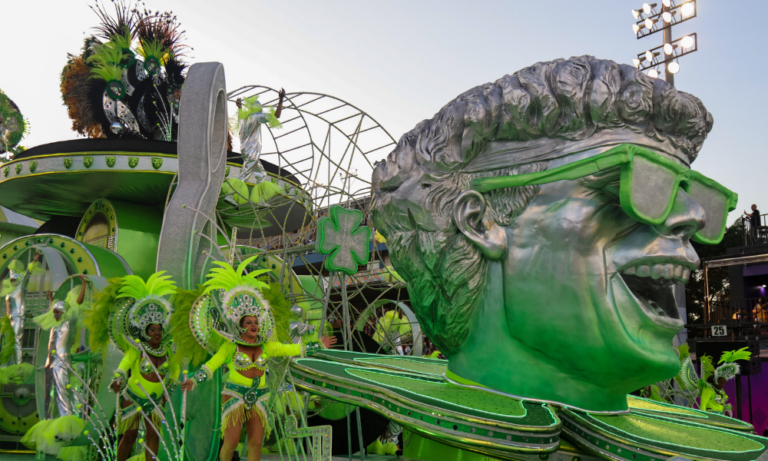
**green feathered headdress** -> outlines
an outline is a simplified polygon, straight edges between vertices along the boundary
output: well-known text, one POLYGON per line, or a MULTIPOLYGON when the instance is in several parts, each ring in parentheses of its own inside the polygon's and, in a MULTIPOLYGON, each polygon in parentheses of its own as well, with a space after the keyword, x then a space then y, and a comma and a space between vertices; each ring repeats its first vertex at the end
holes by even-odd
POLYGON ((720 359, 717 363, 732 363, 738 360, 750 360, 752 352, 748 351, 748 347, 744 347, 740 349, 735 351, 729 351, 723 352, 720 359))
POLYGON ((107 346, 112 339, 120 350, 126 351, 128 347, 126 340, 118 331, 115 324, 110 321, 114 319, 112 311, 130 302, 130 300, 126 300, 118 304, 117 296, 122 284, 122 278, 113 278, 108 280, 108 284, 103 288, 94 294, 94 300, 91 308, 85 311, 85 319, 84 323, 90 332, 89 344, 92 351, 106 353, 107 346))
POLYGON ((245 344, 240 339, 239 323, 241 318, 248 315, 257 317, 260 328, 260 337, 256 343, 274 339, 284 342, 289 342, 289 324, 291 320, 290 303, 281 292, 279 284, 270 285, 256 278, 268 270, 255 270, 245 275, 245 269, 259 257, 253 256, 242 262, 236 269, 224 262, 215 262, 217 267, 211 269, 205 286, 193 291, 180 291, 176 299, 176 311, 172 319, 172 333, 178 348, 173 360, 179 362, 188 357, 193 364, 199 364, 204 360, 208 352, 214 353, 222 342, 229 341, 245 344))
POLYGON ((171 359, 171 365, 180 364, 187 358, 195 366, 200 365, 207 357, 209 351, 216 351, 225 340, 207 321, 204 325, 193 325, 194 320, 193 307, 203 294, 203 287, 198 286, 197 290, 179 290, 175 298, 174 305, 175 309, 171 319, 171 326, 170 333, 174 340, 176 352, 171 359))
POLYGON ((121 62, 123 58, 123 49, 113 41, 94 46, 92 55, 87 58, 86 63, 90 64, 90 68, 93 78, 98 78, 108 82, 113 80, 120 81, 122 78, 123 70, 121 66, 121 62))
POLYGON ((748 346, 735 351, 727 351, 723 353, 718 363, 724 364, 718 367, 717 367, 714 373, 714 378, 716 382, 721 378, 726 378, 726 380, 730 380, 740 373, 740 368, 739 364, 735 363, 738 360, 744 360, 748 361, 751 357, 751 352, 748 351, 748 346))
POLYGON ((220 261, 213 261, 218 267, 212 268, 207 276, 208 280, 204 283, 205 289, 203 295, 215 290, 222 290, 226 292, 230 291, 238 287, 243 286, 259 289, 265 288, 269 285, 255 278, 270 271, 265 269, 252 271, 246 274, 244 272, 248 265, 258 258, 258 254, 249 258, 240 263, 235 270, 229 263, 220 261))
POLYGON ((141 277, 134 275, 128 275, 122 278, 122 285, 116 299, 129 298, 134 301, 127 313, 125 331, 134 339, 150 340, 146 333, 146 328, 151 324, 158 324, 162 326, 164 334, 164 340, 169 337, 169 326, 173 308, 170 302, 164 296, 176 294, 176 287, 170 276, 164 275, 165 271, 153 273, 145 282, 141 277))

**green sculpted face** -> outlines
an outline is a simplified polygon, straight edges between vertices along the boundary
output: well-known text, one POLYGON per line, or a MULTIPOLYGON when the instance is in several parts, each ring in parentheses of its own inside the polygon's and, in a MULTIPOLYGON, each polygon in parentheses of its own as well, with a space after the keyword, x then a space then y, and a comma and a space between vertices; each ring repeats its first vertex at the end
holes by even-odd
MULTIPOLYGON (((394 267, 406 278, 412 305, 426 334, 449 357, 448 378, 461 384, 485 386, 521 398, 547 401, 592 411, 626 411, 626 393, 674 375, 680 367, 671 339, 684 327, 673 296, 673 284, 684 283, 699 261, 689 239, 705 225, 705 209, 682 188, 665 195, 661 187, 648 188, 637 204, 673 204, 660 223, 652 224, 635 220, 622 209, 619 193, 622 177, 620 166, 606 165, 574 179, 530 183, 479 192, 472 187, 479 179, 555 171, 564 165, 597 156, 620 144, 641 145, 687 169, 711 125, 711 117, 695 98, 650 80, 629 67, 585 57, 540 64, 463 94, 402 138, 395 151, 375 170, 373 180, 376 199, 373 222, 386 237, 394 267), (534 91, 535 83, 558 95, 565 90, 546 86, 572 84, 569 91, 598 106, 569 114, 567 128, 561 119, 574 105, 551 106, 552 119, 518 108, 514 104, 536 105, 544 91, 534 91), (651 136, 634 126, 646 126, 655 110, 664 115, 652 118, 659 131, 651 136), (541 136, 548 122, 559 136, 541 136), (689 124, 674 123, 665 117, 684 117, 689 124), (604 120, 613 120, 609 130, 604 120)), ((644 180, 661 181, 663 172, 645 172, 644 180)))

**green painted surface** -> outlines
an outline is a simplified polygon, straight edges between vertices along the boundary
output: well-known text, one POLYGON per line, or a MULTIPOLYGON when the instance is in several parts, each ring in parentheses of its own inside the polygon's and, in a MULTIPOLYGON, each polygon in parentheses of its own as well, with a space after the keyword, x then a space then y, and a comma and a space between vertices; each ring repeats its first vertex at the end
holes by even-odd
POLYGON ((323 350, 318 357, 366 366, 374 366, 390 368, 395 370, 413 372, 436 376, 442 376, 447 370, 447 360, 434 359, 423 357, 401 356, 397 355, 393 356, 338 350, 323 350))
POLYGON ((633 396, 628 396, 628 404, 633 413, 647 413, 653 415, 662 415, 668 417, 674 417, 709 425, 718 426, 730 429, 742 431, 753 431, 754 427, 750 423, 715 413, 692 409, 663 403, 647 399, 640 398, 633 396))
POLYGON ((737 434, 711 428, 689 426, 670 421, 664 421, 640 415, 628 415, 612 416, 592 415, 593 418, 606 424, 627 435, 647 440, 652 443, 659 442, 673 444, 684 447, 720 452, 761 450, 765 447, 761 444, 737 434))
POLYGON ((347 368, 347 373, 361 378, 375 385, 385 385, 391 389, 397 389, 415 393, 432 400, 435 405, 446 403, 495 416, 523 417, 527 414, 520 400, 478 390, 460 388, 447 383, 435 382, 398 375, 392 375, 382 372, 347 368))
POLYGON ((422 436, 414 432, 406 430, 403 436, 404 440, 409 440, 407 444, 404 443, 403 452, 403 457, 407 459, 429 461, 445 461, 449 460, 464 461, 492 461, 497 459, 481 453, 465 450, 444 444, 422 436))
POLYGON ((374 371, 369 368, 356 367, 328 361, 312 359, 298 359, 294 363, 328 379, 339 378, 350 381, 365 392, 378 392, 387 391, 409 401, 434 409, 451 411, 471 417, 496 420, 508 424, 541 427, 559 426, 559 420, 546 405, 532 402, 522 402, 518 400, 478 390, 454 387, 444 382, 442 378, 398 372, 374 371))
POLYGON ((160 231, 162 226, 163 215, 156 207, 144 206, 110 199, 117 215, 118 231, 116 252, 126 260, 134 274, 138 275, 145 279, 155 272, 160 231))
POLYGON ((447 368, 447 361, 438 360, 434 360, 434 363, 404 358, 380 358, 372 359, 364 358, 362 359, 355 359, 357 363, 365 364, 369 363, 375 365, 380 365, 401 370, 433 375, 442 376, 445 372, 447 368))

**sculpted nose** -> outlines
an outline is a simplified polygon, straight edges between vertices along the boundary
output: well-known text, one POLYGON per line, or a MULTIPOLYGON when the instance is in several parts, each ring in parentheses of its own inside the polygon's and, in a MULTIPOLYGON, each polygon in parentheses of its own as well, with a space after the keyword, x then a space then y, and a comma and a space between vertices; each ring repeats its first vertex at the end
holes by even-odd
POLYGON ((706 220, 705 210, 699 203, 693 200, 681 187, 678 192, 670 214, 664 222, 656 226, 659 231, 663 234, 676 236, 688 240, 698 231, 704 227, 706 220))

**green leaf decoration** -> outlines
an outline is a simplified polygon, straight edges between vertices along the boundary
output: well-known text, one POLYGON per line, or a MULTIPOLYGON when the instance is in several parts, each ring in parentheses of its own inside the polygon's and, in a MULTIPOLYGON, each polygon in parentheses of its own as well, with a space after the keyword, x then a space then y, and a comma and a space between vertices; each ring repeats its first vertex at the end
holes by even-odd
POLYGON ((326 268, 331 271, 340 271, 352 276, 358 271, 358 265, 366 265, 369 260, 369 243, 371 239, 371 229, 366 226, 360 226, 363 220, 363 213, 358 210, 347 210, 339 206, 333 206, 330 210, 330 217, 322 218, 318 221, 317 231, 318 237, 316 247, 317 253, 329 255, 325 261, 326 268))
MULTIPOLYGON (((263 107, 258 101, 258 95, 252 96, 242 100, 242 107, 238 111, 238 119, 243 120, 249 117, 250 115, 263 112, 263 107)), ((272 128, 281 128, 282 126, 275 114, 275 107, 270 107, 268 113, 263 113, 268 125, 272 128)))

